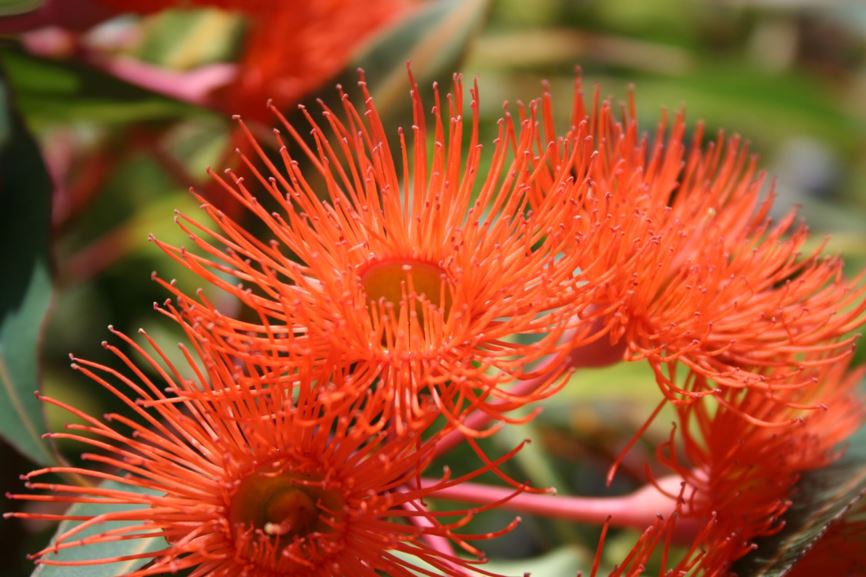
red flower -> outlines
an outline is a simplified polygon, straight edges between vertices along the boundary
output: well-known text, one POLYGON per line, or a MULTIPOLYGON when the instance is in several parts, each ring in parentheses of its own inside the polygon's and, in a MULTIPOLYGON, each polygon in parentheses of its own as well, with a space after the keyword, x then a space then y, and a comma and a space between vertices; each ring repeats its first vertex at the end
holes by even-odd
POLYGON ((756 549, 755 540, 778 532, 784 525, 784 515, 795 495, 793 490, 801 474, 824 466, 840 457, 839 447, 864 420, 864 409, 855 392, 864 370, 845 374, 845 362, 810 372, 816 383, 810 390, 799 388, 776 393, 786 398, 773 400, 760 390, 726 391, 727 403, 715 406, 707 400, 680 407, 678 425, 669 442, 659 450, 659 459, 681 476, 685 483, 681 494, 669 496, 678 500, 676 513, 646 531, 617 575, 640 575, 640 568, 654 551, 662 550, 668 560, 671 534, 687 524, 696 534, 687 553, 663 565, 677 575, 728 576, 732 563, 756 549), (817 404, 822 408, 807 410, 789 408, 777 418, 794 424, 772 427, 745 420, 744 413, 768 419, 767 413, 781 412, 780 401, 792 406, 802 403, 817 404), (680 448, 675 439, 683 441, 680 448))
MULTIPOLYGON (((861 325, 866 304, 864 287, 843 279, 841 259, 822 255, 822 247, 807 255, 802 253, 809 232, 791 212, 775 225, 768 218, 772 197, 760 200, 764 177, 757 172, 756 161, 736 137, 704 144, 703 127, 699 125, 687 142, 685 118, 678 114, 670 127, 665 116, 651 139, 639 132, 632 99, 619 121, 609 102, 599 102, 597 91, 592 112, 585 110, 579 82, 568 142, 579 149, 576 154, 565 148, 552 165, 570 161, 578 185, 569 194, 581 205, 580 230, 574 251, 581 253, 580 275, 592 290, 596 320, 612 347, 625 347, 628 360, 646 359, 652 364, 660 387, 668 399, 681 404, 726 390, 762 389, 770 400, 778 389, 811 386, 809 366, 836 363, 850 352, 855 338, 846 334, 861 325)), ((775 423, 787 412, 769 412, 762 417, 775 423)))
POLYGON ((287 110, 320 87, 344 68, 353 54, 373 33, 402 16, 414 2, 410 0, 318 0, 314 2, 289 0, 280 2, 254 16, 240 63, 238 80, 225 88, 223 109, 267 122, 265 103, 270 99, 281 110, 287 110))
POLYGON ((244 180, 231 172, 213 177, 266 229, 267 241, 259 240, 250 230, 202 199, 204 209, 217 226, 211 229, 182 214, 177 220, 204 256, 158 242, 171 256, 209 282, 236 296, 255 313, 257 323, 225 317, 207 303, 193 301, 172 285, 184 312, 194 322, 206 323, 232 354, 257 355, 260 362, 283 367, 285 359, 262 356, 263 349, 286 354, 303 348, 315 358, 350 365, 357 381, 380 384, 394 395, 397 428, 412 423, 414 414, 431 402, 451 417, 478 406, 496 415, 555 390, 560 371, 552 370, 535 394, 515 395, 502 384, 531 376, 530 364, 555 351, 568 318, 580 310, 580 290, 574 276, 578 256, 572 250, 571 198, 557 190, 569 188, 568 167, 563 168, 553 189, 534 170, 553 150, 541 145, 534 104, 518 130, 509 116, 502 121, 486 178, 478 180, 483 147, 478 143, 477 92, 472 90, 472 124, 464 128, 463 85, 456 77, 454 93, 447 96, 447 115, 436 95, 432 151, 422 103, 413 85, 414 120, 411 148, 402 135, 398 162, 391 153, 385 131, 363 83, 365 110, 357 111, 343 94, 344 119, 326 107, 323 113, 331 137, 308 115, 315 146, 310 150, 295 128, 280 118, 293 143, 277 134, 278 166, 247 131, 254 158, 242 157, 252 177, 244 180), (300 149, 317 173, 313 176, 303 173, 289 145, 300 149), (531 198, 543 192, 551 192, 531 211, 527 209, 531 198))
POLYGON ((217 8, 242 12, 249 18, 249 27, 239 64, 237 79, 219 92, 214 101, 224 110, 267 121, 265 103, 271 99, 279 109, 286 110, 313 92, 343 69, 353 54, 374 33, 399 18, 417 2, 413 0, 318 0, 314 2, 289 0, 99 0, 110 9, 148 14, 172 8, 217 8))
POLYGON ((428 544, 427 539, 453 539, 469 552, 478 553, 455 533, 475 511, 427 511, 421 502, 428 494, 462 480, 445 478, 435 487, 417 488, 416 480, 429 463, 437 435, 425 440, 414 434, 392 435, 382 420, 383 396, 373 391, 354 397, 344 375, 300 371, 291 375, 262 373, 208 350, 206 341, 193 342, 204 365, 203 373, 187 354, 195 380, 187 379, 146 336, 163 365, 128 337, 115 333, 146 360, 141 367, 113 346, 104 345, 126 364, 126 373, 92 362, 75 358, 72 366, 115 395, 135 417, 111 414, 100 420, 52 398, 44 400, 68 410, 87 422, 53 437, 74 439, 94 449, 82 457, 90 466, 58 466, 37 470, 25 476, 29 488, 46 494, 17 494, 14 499, 63 503, 98 503, 127 506, 90 518, 17 512, 8 516, 84 521, 58 536, 50 546, 36 554, 37 562, 49 565, 89 566, 135 558, 126 556, 80 561, 63 561, 56 552, 82 545, 163 537, 166 548, 142 555, 150 562, 127 577, 171 573, 190 568, 193 576, 354 576, 448 574, 476 562, 453 558, 428 544), (127 490, 40 480, 51 474, 115 481, 127 490), (217 394, 174 397, 164 389, 182 394, 202 390, 217 394), (83 538, 76 535, 88 526, 105 529, 83 538), (433 573, 415 566, 416 561, 435 568, 433 573), (151 380, 145 371, 156 373, 162 382, 151 380), (124 520, 123 528, 102 524, 124 520))

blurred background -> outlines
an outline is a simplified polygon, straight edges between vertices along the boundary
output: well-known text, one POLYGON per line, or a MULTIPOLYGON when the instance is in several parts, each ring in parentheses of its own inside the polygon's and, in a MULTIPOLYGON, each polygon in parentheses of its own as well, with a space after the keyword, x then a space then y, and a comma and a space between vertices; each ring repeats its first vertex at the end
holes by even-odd
MULTIPOLYGON (((478 79, 485 139, 492 140, 503 101, 528 101, 540 95, 543 80, 549 81, 562 128, 570 109, 576 66, 581 66, 586 85, 601 84, 603 95, 623 100, 631 83, 635 85, 639 117, 647 130, 653 130, 661 110, 686 110, 690 123, 704 120, 709 130, 743 134, 775 180, 779 214, 796 204, 814 232, 815 246, 830 234, 829 251, 844 255, 852 276, 866 265, 866 6, 862 2, 677 0, 445 0, 373 2, 363 23, 345 2, 329 2, 313 27, 295 15, 227 11, 188 4, 185 9, 153 10, 159 2, 64 2, 65 8, 31 10, 20 1, 0 0, 0 64, 4 117, 0 137, 27 138, 23 127, 36 138, 50 182, 31 165, 32 178, 10 178, 20 167, 13 154, 4 156, 0 184, 50 199, 50 213, 31 215, 3 201, 4 299, 24 288, 14 261, 22 252, 44 260, 52 278, 38 290, 39 305, 23 322, 42 331, 2 334, 8 355, 13 341, 38 353, 38 365, 20 367, 22 381, 97 415, 116 409, 109 398, 68 368, 68 353, 107 362, 99 342, 108 337, 107 324, 129 332, 143 326, 161 343, 177 342, 172 326, 151 308, 168 295, 150 279, 151 270, 193 289, 201 284, 147 241, 149 233, 173 243, 184 243, 171 211, 197 212, 188 187, 219 197, 204 170, 232 165, 236 137, 229 113, 241 112, 254 123, 269 121, 263 105, 268 96, 287 111, 322 94, 332 99, 336 78, 353 90, 356 66, 363 65, 387 128, 407 123, 406 59, 425 87, 434 79, 447 82, 453 70, 478 79), (336 38, 326 31, 353 19, 359 30, 336 38), (305 53, 301 62, 286 63, 292 50, 305 53), (30 217, 47 226, 21 228, 30 217)), ((625 365, 582 373, 533 424, 497 436, 490 443, 503 449, 527 437, 536 441, 512 463, 514 475, 580 495, 600 494, 607 465, 659 399, 652 377, 642 366, 625 365)), ((532 564, 533 575, 572 575, 591 559, 598 530, 528 518, 514 533, 488 545, 500 568, 521 574, 506 559, 545 556, 532 564)), ((0 530, 5 556, 0 576, 24 577, 33 569, 25 554, 44 546, 54 528, 48 524, 3 521, 0 530)), ((18 475, 35 467, 25 455, 39 455, 18 440, 0 447, 3 491, 20 491, 18 475)), ((650 441, 630 453, 614 490, 627 492, 643 483, 642 466, 650 441)), ((611 564, 634 539, 632 532, 613 532, 605 563, 611 564)), ((500 528, 511 515, 505 511, 479 518, 476 530, 500 528)), ((61 428, 70 416, 49 407, 45 415, 49 431, 61 428)), ((666 435, 670 419, 661 418, 653 435, 666 435)), ((74 461, 78 447, 60 444, 58 448, 74 461)))

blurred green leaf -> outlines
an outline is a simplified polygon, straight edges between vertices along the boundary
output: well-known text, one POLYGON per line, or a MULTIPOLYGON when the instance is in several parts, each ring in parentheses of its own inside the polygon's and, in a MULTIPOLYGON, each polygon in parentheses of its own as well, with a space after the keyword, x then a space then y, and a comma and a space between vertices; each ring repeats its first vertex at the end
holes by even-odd
MULTIPOLYGON (((663 78, 642 77, 636 81, 639 112, 646 112, 645 118, 654 118, 659 107, 676 107, 685 104, 694 117, 706 120, 711 127, 718 126, 730 131, 740 131, 751 140, 764 144, 804 135, 828 142, 842 150, 858 150, 866 124, 863 120, 840 107, 836 94, 807 74, 797 71, 774 74, 738 61, 719 59, 698 60, 692 72, 677 77, 663 78)), ((610 90, 611 84, 605 81, 605 89, 610 90)))
POLYGON ((400 104, 408 109, 406 62, 410 63, 420 85, 424 87, 432 82, 448 79, 456 70, 470 43, 480 29, 487 15, 489 0, 443 0, 432 3, 399 26, 387 32, 354 59, 348 72, 352 80, 356 77, 355 68, 364 68, 370 79, 377 105, 380 111, 387 111, 400 104))
MULTIPOLYGON (((406 124, 411 118, 411 101, 408 96, 409 86, 406 65, 410 64, 421 91, 428 91, 433 82, 446 82, 459 68, 460 62, 487 17, 490 0, 440 0, 428 3, 395 26, 385 31, 361 49, 340 74, 331 82, 327 82, 321 91, 304 101, 313 103, 320 99, 329 104, 338 104, 338 96, 332 85, 336 83, 351 87, 358 82, 358 68, 364 70, 384 126, 393 127, 406 124)), ((397 138, 394 130, 389 136, 397 138)), ((288 111, 292 117, 295 111, 288 111)))
POLYGON ((834 521, 841 518, 866 492, 866 425, 848 440, 848 450, 843 459, 829 466, 804 474, 798 484, 792 497, 793 504, 785 516, 786 527, 779 534, 757 541, 758 549, 735 564, 732 570, 735 574, 753 577, 782 577, 790 572, 796 564, 820 538, 834 521))
POLYGON ((49 243, 52 185, 36 144, 11 106, 10 95, 4 80, 0 77, 0 215, 0 260, 4 268, 4 278, 0 288, 0 409, 0 433, 22 453, 38 463, 47 464, 53 461, 52 453, 41 435, 47 431, 41 405, 33 394, 39 387, 38 352, 42 326, 50 304, 53 289, 49 265, 49 243))
POLYGON ((592 562, 580 548, 565 546, 541 556, 527 559, 500 561, 490 561, 482 567, 487 571, 503 575, 524 575, 529 574, 533 577, 561 577, 575 575, 582 569, 586 569, 592 562))
POLYGON ((166 98, 130 84, 97 70, 73 61, 61 61, 39 58, 6 46, 0 53, 0 62, 6 70, 10 85, 17 96, 21 113, 32 123, 52 123, 75 122, 86 120, 110 123, 170 119, 187 116, 201 111, 195 107, 166 98))
POLYGON ((5 16, 17 15, 32 11, 38 8, 43 4, 43 0, 0 0, 0 17, 5 16))
MULTIPOLYGON (((87 544, 79 547, 73 547, 49 554, 45 558, 52 561, 72 561, 93 560, 136 555, 159 551, 168 545, 162 537, 153 537, 87 544)), ((31 577, 117 577, 136 570, 150 561, 148 556, 114 563, 87 565, 79 567, 73 566, 40 565, 33 573, 31 577)), ((74 505, 67 511, 68 515, 92 517, 112 512, 137 510, 145 507, 139 505, 79 503, 74 505)), ((108 531, 116 531, 124 527, 131 527, 139 525, 139 521, 114 521, 102 523, 98 523, 76 535, 76 540, 108 531)), ((108 481, 100 486, 105 489, 126 491, 144 494, 153 494, 152 491, 137 486, 108 481)), ((81 523, 83 521, 64 521, 58 528, 55 538, 81 523)), ((132 530, 132 534, 143 533, 139 530, 132 530)))
MULTIPOLYGON (((491 560, 480 566, 484 571, 507 576, 530 575, 534 577, 561 577, 575 575, 579 571, 586 568, 592 561, 580 548, 569 546, 564 546, 543 555, 531 558, 501 561, 491 560)), ((435 568, 417 557, 398 550, 389 552, 396 557, 409 562, 420 569, 427 571, 438 572, 435 568)), ((415 570, 415 574, 422 575, 421 571, 415 570)))
MULTIPOLYGON (((539 442, 529 442, 514 456, 514 462, 518 465, 532 485, 539 488, 554 487, 567 487, 568 485, 556 469, 553 458, 539 442)), ((494 441, 507 451, 527 440, 534 441, 541 438, 537 428, 533 421, 522 424, 512 424, 504 427, 492 437, 494 441)), ((574 525, 566 521, 554 520, 552 526, 563 542, 574 542, 578 538, 574 525)))

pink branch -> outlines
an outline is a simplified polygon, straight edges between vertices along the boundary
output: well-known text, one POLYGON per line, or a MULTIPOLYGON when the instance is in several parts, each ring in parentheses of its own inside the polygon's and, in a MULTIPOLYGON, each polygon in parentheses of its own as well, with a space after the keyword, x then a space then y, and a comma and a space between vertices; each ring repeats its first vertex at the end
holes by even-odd
POLYGON ((231 82, 237 74, 237 66, 229 63, 207 65, 188 72, 181 72, 164 69, 127 57, 115 57, 109 58, 96 54, 86 56, 86 61, 92 66, 132 84, 171 98, 199 106, 211 106, 215 104, 209 96, 212 91, 231 82))
MULTIPOLYGON (((420 486, 433 489, 429 497, 479 504, 484 504, 500 502, 510 497, 499 506, 503 509, 586 523, 603 524, 607 522, 614 526, 644 529, 657 521, 659 516, 667 518, 677 509, 677 500, 660 492, 654 485, 648 485, 629 495, 612 497, 580 497, 523 493, 514 496, 514 488, 491 486, 468 482, 435 490, 438 481, 422 478, 420 486)), ((683 479, 678 476, 670 476, 658 480, 659 486, 673 494, 680 494, 683 479)), ((681 520, 677 524, 677 537, 687 542, 692 538, 698 523, 681 520)))
POLYGON ((233 82, 238 73, 237 63, 223 63, 207 65, 189 71, 178 71, 161 68, 126 56, 113 56, 80 42, 81 38, 63 26, 67 23, 61 20, 58 27, 45 27, 53 23, 39 15, 42 11, 10 18, 0 18, 0 33, 12 31, 18 26, 13 21, 22 20, 26 22, 20 26, 24 30, 37 29, 22 36, 22 42, 30 53, 50 58, 66 58, 75 55, 90 66, 131 84, 176 100, 204 107, 217 107, 218 103, 211 96, 212 91, 233 82))

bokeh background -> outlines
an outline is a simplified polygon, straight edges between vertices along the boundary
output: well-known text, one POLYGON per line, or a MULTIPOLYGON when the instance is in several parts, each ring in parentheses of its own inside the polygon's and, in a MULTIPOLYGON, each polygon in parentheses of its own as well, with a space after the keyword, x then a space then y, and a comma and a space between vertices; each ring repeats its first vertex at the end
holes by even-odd
MULTIPOLYGON (((379 104, 391 127, 405 120, 406 93, 401 68, 408 57, 419 77, 446 80, 452 68, 479 80, 483 132, 490 141, 504 100, 525 102, 540 95, 543 81, 549 81, 561 124, 567 121, 577 65, 581 67, 588 93, 599 82, 603 95, 622 100, 633 83, 644 129, 653 131, 661 110, 685 110, 691 124, 703 120, 709 132, 742 133, 774 180, 779 215, 796 204, 813 231, 814 246, 828 238, 829 251, 844 255, 851 276, 866 265, 866 6, 862 2, 674 0, 495 0, 464 3, 427 0, 390 25, 399 28, 417 11, 439 4, 438 20, 420 24, 409 38, 376 46, 378 35, 357 49, 341 78, 350 87, 355 62, 374 63, 367 72, 371 85, 400 78, 379 104)), ((0 48, 6 95, 37 139, 53 181, 50 245, 53 275, 51 305, 41 337, 39 384, 45 393, 66 400, 97 415, 116 409, 109 398, 68 368, 68 353, 96 360, 109 360, 100 346, 109 324, 128 332, 143 326, 161 343, 178 341, 170 324, 153 311, 152 303, 168 296, 150 277, 151 270, 193 288, 201 284, 147 241, 149 234, 180 244, 184 238, 172 221, 172 210, 197 211, 188 186, 210 191, 205 168, 222 166, 231 147, 233 125, 225 112, 178 101, 111 74, 108 66, 82 54, 74 44, 84 38, 89 49, 107 57, 128 59, 187 78, 202 67, 237 62, 252 28, 242 15, 214 10, 174 10, 146 15, 120 14, 96 25, 64 31, 62 21, 26 30, 7 30, 0 48)), ((658 391, 643 365, 621 365, 611 369, 582 371, 532 424, 499 433, 489 444, 502 450, 527 437, 534 441, 511 465, 513 475, 579 495, 601 494, 607 465, 658 401, 658 391)), ((525 567, 508 560, 542 556, 530 564, 535 577, 571 575, 590 566, 598 529, 528 517, 515 532, 487 545, 499 569, 521 574, 525 567)), ((47 524, 5 521, 0 526, 4 556, 0 576, 23 577, 32 572, 25 555, 44 545, 54 528, 47 524)), ((671 421, 662 416, 646 441, 629 454, 614 489, 624 493, 644 483, 642 467, 653 441, 667 434, 671 421)), ((20 490, 19 475, 34 465, 5 443, 0 449, 2 491, 20 490)), ((603 564, 611 565, 634 542, 634 532, 612 532, 603 564)), ((512 515, 504 511, 479 517, 475 529, 500 528, 512 515)), ((50 430, 61 428, 70 417, 50 407, 46 414, 50 430)), ((77 447, 61 444, 59 448, 74 462, 77 447)))

